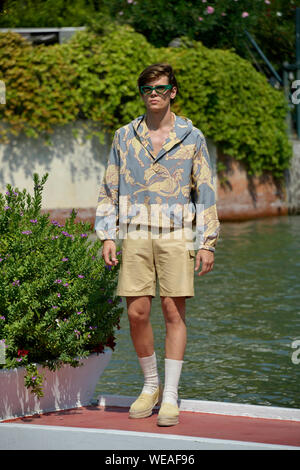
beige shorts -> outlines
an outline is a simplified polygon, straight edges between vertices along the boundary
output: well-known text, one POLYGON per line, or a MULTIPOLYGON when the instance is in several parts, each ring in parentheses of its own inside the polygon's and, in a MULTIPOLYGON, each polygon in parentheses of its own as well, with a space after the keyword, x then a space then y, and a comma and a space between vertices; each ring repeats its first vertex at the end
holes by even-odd
POLYGON ((127 233, 127 238, 122 239, 122 254, 116 294, 120 296, 140 296, 147 295, 156 296, 156 284, 158 278, 160 292, 160 296, 167 296, 174 297, 183 296, 187 298, 194 297, 194 271, 195 249, 188 249, 192 246, 188 243, 183 229, 179 229, 168 231, 169 238, 165 238, 167 233, 164 229, 159 229, 158 238, 153 238, 151 231, 148 227, 139 229, 135 228, 127 233))

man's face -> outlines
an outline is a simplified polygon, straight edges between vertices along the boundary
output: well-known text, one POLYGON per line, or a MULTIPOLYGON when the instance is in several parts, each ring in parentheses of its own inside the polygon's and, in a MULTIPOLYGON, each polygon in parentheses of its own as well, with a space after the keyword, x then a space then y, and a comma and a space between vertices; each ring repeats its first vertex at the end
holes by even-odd
MULTIPOLYGON (((148 94, 142 94, 141 96, 144 102, 146 107, 148 111, 156 112, 164 109, 169 106, 171 99, 175 98, 177 90, 175 86, 171 89, 160 92, 159 90, 153 90, 148 94)), ((161 76, 161 77, 150 81, 145 84, 145 86, 152 86, 152 87, 160 85, 169 85, 168 76, 161 76)))

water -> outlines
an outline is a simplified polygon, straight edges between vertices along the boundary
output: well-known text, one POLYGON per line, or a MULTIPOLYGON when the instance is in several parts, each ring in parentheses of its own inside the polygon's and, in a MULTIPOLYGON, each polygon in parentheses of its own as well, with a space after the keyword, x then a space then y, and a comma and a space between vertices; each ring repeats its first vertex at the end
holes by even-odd
MULTIPOLYGON (((179 386, 179 398, 300 408, 300 364, 295 364, 291 355, 297 351, 291 347, 294 340, 300 339, 300 291, 299 287, 300 273, 300 216, 287 216, 232 223, 222 223, 222 229, 215 256, 214 270, 202 277, 195 276, 195 297, 186 301, 186 319, 188 339, 179 386)), ((125 299, 123 299, 124 311, 116 338, 117 344, 110 363, 98 383, 96 393, 136 396, 141 392, 143 378, 130 336, 125 299)), ((155 346, 160 376, 163 383, 164 375, 164 347, 165 327, 158 289, 157 296, 152 302, 151 320, 155 339, 155 346)))

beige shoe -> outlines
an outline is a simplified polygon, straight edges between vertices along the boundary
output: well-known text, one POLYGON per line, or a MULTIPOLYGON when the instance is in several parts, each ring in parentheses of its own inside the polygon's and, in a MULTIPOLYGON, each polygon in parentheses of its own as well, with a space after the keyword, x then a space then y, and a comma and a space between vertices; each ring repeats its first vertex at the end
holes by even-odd
POLYGON ((153 394, 141 393, 135 402, 133 402, 129 410, 129 418, 144 418, 150 416, 155 405, 160 405, 163 391, 163 386, 159 385, 156 390, 153 394))
POLYGON ((161 406, 158 415, 157 424, 160 426, 170 426, 175 425, 179 423, 179 410, 178 406, 167 402, 163 402, 161 406))

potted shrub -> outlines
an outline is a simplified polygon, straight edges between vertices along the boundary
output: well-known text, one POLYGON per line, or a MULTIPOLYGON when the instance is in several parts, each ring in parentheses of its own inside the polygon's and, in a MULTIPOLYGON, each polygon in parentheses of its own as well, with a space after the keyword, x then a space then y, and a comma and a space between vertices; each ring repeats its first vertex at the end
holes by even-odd
POLYGON ((87 239, 91 224, 81 222, 75 223, 76 213, 74 209, 63 225, 51 219, 49 213, 41 214, 41 207, 43 187, 48 177, 48 172, 41 179, 35 172, 33 198, 24 188, 22 192, 8 184, 4 195, 0 194, 0 341, 2 356, 0 367, 0 396, 4 396, 5 379, 9 371, 14 374, 23 368, 24 390, 33 392, 35 399, 44 397, 45 378, 49 383, 49 373, 62 370, 67 367, 71 370, 87 363, 89 357, 97 365, 103 355, 111 353, 115 345, 114 331, 119 327, 120 317, 123 311, 120 297, 114 295, 117 279, 118 265, 111 268, 107 266, 101 256, 100 249, 102 244, 100 240, 93 242, 87 239))

